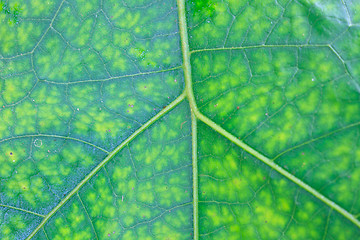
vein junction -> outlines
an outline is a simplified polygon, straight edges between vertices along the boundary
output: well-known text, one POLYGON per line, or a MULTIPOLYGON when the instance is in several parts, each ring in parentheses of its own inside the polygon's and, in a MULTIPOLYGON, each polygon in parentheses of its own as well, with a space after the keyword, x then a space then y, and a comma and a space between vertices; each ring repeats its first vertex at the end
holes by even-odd
MULTIPOLYGON (((197 180, 198 176, 197 155, 197 120, 201 121, 232 142, 260 160, 279 173, 305 190, 348 219, 353 223, 360 228, 360 222, 351 214, 340 206, 323 195, 275 163, 267 157, 263 155, 246 144, 201 113, 198 109, 195 99, 192 86, 192 79, 190 57, 192 53, 203 51, 211 51, 265 47, 331 47, 328 45, 307 45, 285 46, 275 46, 271 45, 267 46, 242 47, 236 48, 208 49, 190 51, 188 42, 187 27, 185 13, 185 5, 184 0, 177 0, 178 6, 179 18, 180 36, 182 48, 183 62, 182 68, 185 76, 185 91, 175 100, 146 123, 137 130, 128 138, 118 146, 97 166, 52 210, 45 216, 43 220, 37 227, 26 239, 31 239, 45 224, 70 198, 76 194, 83 185, 87 182, 108 162, 124 147, 142 132, 155 122, 165 114, 175 107, 186 98, 189 102, 192 119, 192 131, 193 137, 192 141, 193 153, 193 185, 194 193, 193 198, 194 226, 194 239, 199 239, 199 234, 198 219, 199 215, 198 210, 198 185, 197 180)), ((107 81, 108 79, 95 80, 98 81, 107 81)), ((36 215, 41 214, 32 213, 36 215)))
MULTIPOLYGON (((195 99, 192 86, 192 79, 190 59, 190 54, 195 52, 216 50, 239 49, 249 48, 270 47, 280 47, 277 45, 264 45, 244 47, 234 48, 223 48, 215 49, 195 50, 190 53, 188 39, 185 9, 185 4, 183 0, 178 0, 179 21, 183 58, 183 63, 186 87, 185 88, 185 92, 190 105, 191 111, 194 115, 195 118, 201 121, 226 138, 270 167, 311 194, 330 207, 338 212, 354 224, 360 228, 360 221, 356 219, 357 218, 340 206, 326 197, 310 186, 278 165, 268 158, 249 146, 205 116, 198 110, 195 99)), ((279 46, 282 47, 328 47, 334 51, 330 45, 293 45, 288 46, 279 46)), ((194 223, 194 239, 198 239, 198 227, 197 223, 194 223)), ((197 206, 198 196, 194 196, 194 214, 197 213, 197 206)), ((193 163, 197 164, 197 160, 193 161, 193 163)), ((197 172, 197 166, 193 166, 193 170, 195 167, 197 172)), ((198 176, 194 176, 195 179, 198 176)))

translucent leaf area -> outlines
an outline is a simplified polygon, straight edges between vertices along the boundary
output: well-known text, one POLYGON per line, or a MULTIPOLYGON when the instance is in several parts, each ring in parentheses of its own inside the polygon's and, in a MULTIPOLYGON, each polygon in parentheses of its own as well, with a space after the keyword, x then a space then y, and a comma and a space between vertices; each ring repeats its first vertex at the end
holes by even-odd
POLYGON ((229 239, 334 240, 360 239, 360 2, 355 0, 240 0, 201 0, 197 1, 175 0, 59 0, 49 1, 27 0, 0 0, 0 240, 174 239, 215 240, 229 239))

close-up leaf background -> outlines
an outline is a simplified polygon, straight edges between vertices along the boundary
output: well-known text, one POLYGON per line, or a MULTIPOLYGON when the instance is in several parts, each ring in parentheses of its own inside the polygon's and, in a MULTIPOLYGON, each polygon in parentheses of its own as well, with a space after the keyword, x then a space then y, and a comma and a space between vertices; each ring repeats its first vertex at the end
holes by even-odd
POLYGON ((339 240, 360 239, 360 0, 193 0, 1 0, 0 5, 0 239, 5 240, 172 239, 226 239, 339 240))

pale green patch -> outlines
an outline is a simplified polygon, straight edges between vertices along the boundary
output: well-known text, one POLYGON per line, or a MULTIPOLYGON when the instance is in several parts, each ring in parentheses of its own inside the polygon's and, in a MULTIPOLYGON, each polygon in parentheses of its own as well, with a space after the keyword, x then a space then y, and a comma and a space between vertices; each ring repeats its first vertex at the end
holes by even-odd
POLYGON ((77 240, 94 238, 95 236, 90 226, 85 226, 89 221, 86 212, 79 199, 72 201, 71 207, 69 209, 65 210, 64 214, 66 214, 66 218, 62 216, 52 219, 49 225, 49 228, 45 228, 46 235, 52 239, 60 240, 61 239, 72 239, 77 240))
MULTIPOLYGON (((336 230, 343 223, 333 222, 329 226, 327 222, 328 215, 335 218, 337 213, 323 206, 319 201, 314 199, 300 190, 292 187, 293 184, 266 168, 258 168, 260 163, 241 151, 233 150, 232 145, 213 132, 209 132, 207 127, 202 124, 200 134, 205 140, 199 145, 200 153, 199 159, 201 168, 199 173, 200 181, 200 211, 204 220, 200 223, 200 237, 204 239, 216 239, 220 238, 237 239, 239 235, 245 238, 258 238, 277 239, 281 237, 293 239, 321 239, 324 233, 317 229, 326 229, 326 234, 335 230, 334 234, 341 239, 352 233, 343 233, 336 230), (222 145, 222 151, 217 151, 212 148, 209 140, 217 146, 222 145), (237 198, 232 198, 229 194, 237 192, 237 198), (317 228, 306 227, 309 222, 317 228), (250 196, 246 199, 240 199, 245 194, 250 196), (227 167, 228 164, 235 165, 240 167, 227 167), (239 179, 244 179, 243 183, 239 185, 239 179), (237 161, 232 164, 230 159, 237 161), (210 159, 216 157, 216 162, 210 159), (222 189, 225 185, 227 192, 222 189), (217 175, 222 172, 222 175, 217 175)), ((314 164, 318 164, 318 160, 314 160, 314 164)), ((296 161, 290 163, 296 165, 296 161)), ((329 174, 323 174, 324 178, 329 174)), ((339 151, 349 151, 343 149, 339 151)))
MULTIPOLYGON (((186 239, 190 234, 189 230, 184 231, 183 226, 188 225, 190 217, 191 175, 189 153, 185 147, 178 149, 179 157, 162 168, 156 170, 157 161, 138 161, 143 158, 142 153, 136 150, 137 146, 145 141, 149 141, 148 136, 153 136, 152 141, 162 137, 154 134, 162 130, 164 126, 171 126, 165 133, 168 144, 174 142, 177 146, 181 143, 189 144, 189 123, 183 126, 183 130, 186 135, 172 134, 172 131, 179 128, 181 123, 185 120, 182 113, 188 110, 185 105, 181 105, 166 117, 148 130, 146 134, 136 140, 118 154, 112 162, 107 165, 80 191, 79 195, 88 214, 86 224, 81 215, 79 219, 70 217, 73 215, 66 214, 66 220, 73 226, 80 224, 93 228, 92 232, 96 232, 98 238, 108 238, 112 239, 125 238, 132 236, 127 230, 129 228, 146 238, 148 231, 152 231, 156 238, 164 238, 176 236, 186 239), (149 165, 150 175, 143 176, 138 170, 145 168, 149 165), (169 217, 174 215, 180 218, 169 217), (185 211, 186 215, 181 213, 185 211)), ((77 204, 72 202, 68 206, 67 211, 74 212, 77 204)), ((156 145, 151 144, 148 153, 152 153, 156 145)), ((57 214, 54 221, 61 221, 61 215, 57 214)), ((46 232, 53 231, 51 227, 45 227, 46 232)), ((172 156, 164 156, 168 161, 172 156)), ((70 230, 68 234, 74 234, 70 230)))
POLYGON ((357 4, 352 1, 312 1, 261 0, 250 1, 216 0, 186 1, 116 0, 22 1, 1 1, 0 26, 0 239, 9 239, 229 239, 355 239, 359 234, 359 198, 360 165, 359 138, 360 112, 359 95, 360 57, 357 4))
POLYGON ((4 207, 0 207, 0 215, 1 219, 0 234, 4 240, 12 240, 17 238, 20 239, 27 235, 26 229, 27 231, 28 226, 34 226, 40 222, 40 217, 34 216, 36 215, 29 214, 4 207))

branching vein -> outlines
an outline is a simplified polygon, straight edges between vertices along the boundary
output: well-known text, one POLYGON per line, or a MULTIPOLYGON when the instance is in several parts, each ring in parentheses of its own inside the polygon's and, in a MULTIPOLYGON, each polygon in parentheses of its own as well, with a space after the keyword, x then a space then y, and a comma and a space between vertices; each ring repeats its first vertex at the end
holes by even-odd
POLYGON ((52 209, 44 218, 43 220, 25 240, 29 240, 33 238, 36 234, 45 224, 61 207, 65 205, 66 202, 80 190, 82 186, 90 180, 104 165, 108 162, 122 149, 141 133, 145 130, 165 114, 175 107, 185 99, 185 94, 183 93, 165 108, 163 109, 156 115, 138 129, 112 151, 109 154, 104 160, 100 163, 74 188, 65 198, 61 200, 59 204, 52 209))
POLYGON ((13 140, 23 138, 41 137, 58 138, 69 140, 77 141, 88 145, 98 149, 108 154, 110 152, 106 150, 89 142, 79 139, 71 137, 58 135, 44 134, 31 134, 29 135, 22 135, 13 137, 0 140, 0 144, 4 142, 13 140))
POLYGON ((20 211, 34 215, 36 215, 36 216, 44 218, 46 216, 38 213, 37 213, 24 209, 8 205, 0 204, 0 208, 1 207, 17 210, 20 211))
POLYGON ((295 176, 291 174, 280 166, 268 158, 252 148, 228 132, 211 120, 202 114, 197 111, 196 117, 200 120, 206 124, 220 134, 258 159, 276 171, 308 192, 323 202, 331 208, 335 210, 353 223, 360 228, 360 221, 353 215, 333 201, 326 197, 316 190, 295 176))

